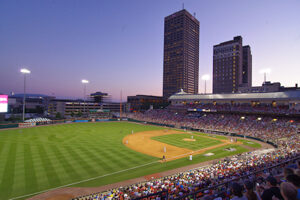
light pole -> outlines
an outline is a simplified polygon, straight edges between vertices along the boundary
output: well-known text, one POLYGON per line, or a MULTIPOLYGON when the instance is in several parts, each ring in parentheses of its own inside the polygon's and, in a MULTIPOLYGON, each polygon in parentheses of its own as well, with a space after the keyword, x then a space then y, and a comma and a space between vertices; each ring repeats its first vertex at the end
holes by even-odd
POLYGON ((264 82, 262 83, 265 83, 267 79, 266 80, 266 75, 269 74, 270 74, 271 70, 270 68, 264 68, 266 69, 261 69, 260 72, 262 74, 264 74, 264 82))
POLYGON ((206 93, 206 81, 208 80, 210 80, 210 78, 209 74, 206 74, 202 76, 202 80, 204 80, 205 82, 205 95, 206 93))
POLYGON ((23 113, 22 118, 24 123, 25 117, 25 104, 26 100, 25 102, 26 96, 26 74, 30 74, 32 72, 29 70, 24 68, 19 71, 24 74, 24 87, 23 102, 23 113))
POLYGON ((89 81, 84 79, 80 82, 82 82, 84 86, 84 109, 83 113, 85 114, 85 103, 86 89, 86 84, 90 82, 89 81))

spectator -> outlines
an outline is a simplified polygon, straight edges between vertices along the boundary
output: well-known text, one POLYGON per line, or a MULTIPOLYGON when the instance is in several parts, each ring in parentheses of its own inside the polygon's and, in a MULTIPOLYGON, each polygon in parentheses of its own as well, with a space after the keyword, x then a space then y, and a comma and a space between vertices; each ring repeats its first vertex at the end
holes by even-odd
POLYGON ((233 182, 231 186, 231 191, 234 196, 233 197, 231 200, 247 200, 247 198, 243 195, 242 190, 243 192, 243 187, 239 184, 235 182, 233 182))
MULTIPOLYGON (((279 186, 278 188, 277 185, 277 181, 273 176, 269 176, 266 180, 267 182, 267 187, 263 192, 261 196, 261 199, 264 200, 272 200, 273 197, 275 197, 280 200, 283 200, 283 198, 280 192, 279 186)), ((262 189, 262 187, 259 188, 262 189)))
POLYGON ((244 186, 246 190, 245 194, 244 194, 247 199, 250 200, 259 200, 261 199, 257 193, 255 192, 254 191, 254 186, 253 182, 252 182, 248 180, 246 182, 245 180, 244 186))
POLYGON ((293 184, 297 190, 297 199, 298 199, 300 200, 300 177, 295 174, 291 175, 288 175, 287 177, 287 181, 293 184))
POLYGON ((287 167, 283 169, 285 170, 283 172, 285 180, 287 179, 287 176, 292 175, 294 174, 294 170, 291 168, 287 167))
POLYGON ((285 200, 297 200, 297 190, 294 186, 293 184, 287 182, 283 182, 282 184, 281 182, 280 189, 281 193, 284 199, 285 200))

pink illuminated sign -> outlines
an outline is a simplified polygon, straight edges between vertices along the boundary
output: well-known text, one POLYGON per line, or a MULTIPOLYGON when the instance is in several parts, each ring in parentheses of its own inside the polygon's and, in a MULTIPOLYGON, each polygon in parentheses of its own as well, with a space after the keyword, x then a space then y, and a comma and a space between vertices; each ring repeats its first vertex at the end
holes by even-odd
POLYGON ((3 112, 7 112, 8 110, 8 95, 0 95, 0 113, 3 112))

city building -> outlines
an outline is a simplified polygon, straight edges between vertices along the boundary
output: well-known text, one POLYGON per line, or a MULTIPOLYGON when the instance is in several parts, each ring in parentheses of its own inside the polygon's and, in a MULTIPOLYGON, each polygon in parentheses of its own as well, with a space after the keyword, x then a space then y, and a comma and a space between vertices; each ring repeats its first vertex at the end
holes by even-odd
POLYGON ((106 102, 110 101, 110 95, 109 97, 108 93, 99 92, 95 92, 95 93, 90 94, 90 98, 95 102, 99 103, 106 102))
POLYGON ((129 96, 127 97, 127 101, 129 108, 131 112, 136 112, 145 111, 152 108, 154 109, 163 108, 167 105, 168 105, 168 101, 164 98, 160 96, 142 95, 137 95, 135 96, 129 96))
MULTIPOLYGON (((67 99, 55 99, 50 102, 50 103, 48 107, 48 114, 53 117, 57 116, 58 112, 60 116, 65 117, 78 117, 83 116, 96 117, 101 118, 99 117, 106 118, 111 117, 112 112, 113 113, 119 113, 120 111, 120 103, 109 102, 105 103, 100 103, 92 101, 75 100, 67 99)), ((126 103, 122 103, 122 112, 126 112, 127 111, 126 107, 126 103)))
MULTIPOLYGON (((32 113, 43 114, 47 111, 48 105, 55 97, 41 94, 26 94, 26 105, 25 103, 26 109, 26 113, 32 113)), ((24 95, 22 94, 12 94, 14 95, 9 95, 8 100, 8 113, 12 113, 16 114, 18 113, 22 113, 23 109, 23 101, 24 95)))
POLYGON ((163 74, 163 96, 166 98, 176 93, 181 89, 185 92, 193 94, 198 94, 199 64, 199 28, 200 24, 198 20, 192 15, 184 9, 166 17, 165 16, 164 25, 164 60, 163 67, 164 65, 163 74))
POLYGON ((241 86, 246 87, 252 87, 252 58, 250 46, 243 46, 242 41, 242 36, 236 36, 233 40, 227 41, 214 46, 213 49, 213 93, 234 93, 238 92, 238 88, 241 86))
POLYGON ((298 84, 295 84, 295 87, 287 87, 281 86, 281 84, 280 82, 276 82, 272 83, 269 81, 267 81, 263 83, 262 86, 244 87, 239 87, 238 90, 239 93, 255 93, 272 92, 281 92, 285 91, 300 90, 300 87, 299 89, 298 84))
POLYGON ((242 81, 241 86, 251 87, 252 85, 252 58, 251 49, 249 45, 245 45, 247 46, 243 46, 243 59, 242 76, 242 81))

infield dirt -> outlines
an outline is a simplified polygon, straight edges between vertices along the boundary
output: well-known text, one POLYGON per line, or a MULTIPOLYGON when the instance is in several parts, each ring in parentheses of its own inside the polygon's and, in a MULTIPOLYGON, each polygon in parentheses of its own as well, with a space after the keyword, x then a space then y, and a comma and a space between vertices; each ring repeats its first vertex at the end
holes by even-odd
MULTIPOLYGON (((223 143, 216 145, 212 146, 193 151, 193 150, 178 147, 150 139, 153 137, 174 134, 186 134, 195 135, 197 134, 190 133, 174 130, 156 130, 154 131, 147 131, 135 133, 128 135, 123 138, 123 144, 132 149, 138 152, 149 155, 155 157, 161 158, 165 155, 165 161, 169 161, 189 156, 190 155, 195 155, 203 153, 208 150, 215 149, 215 148, 224 146, 230 144, 234 144, 228 140, 224 140, 210 137, 206 136, 200 136, 205 137, 212 139, 221 141, 223 143), (166 148, 166 152, 164 151, 166 148)), ((233 142, 238 145, 243 144, 240 142, 233 142)))

